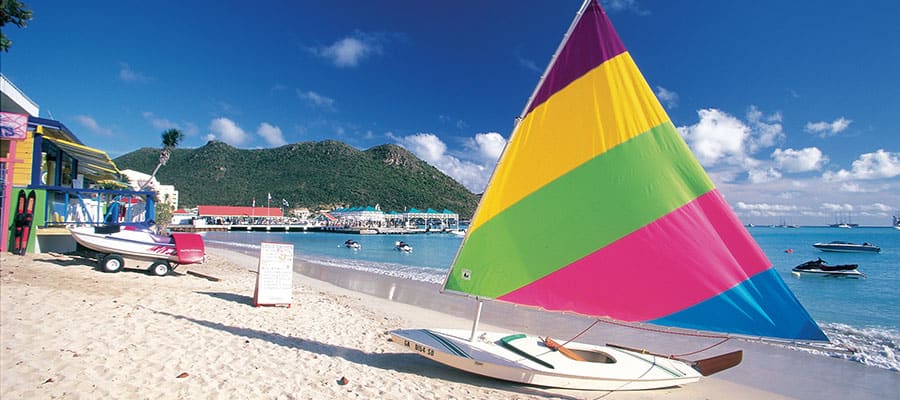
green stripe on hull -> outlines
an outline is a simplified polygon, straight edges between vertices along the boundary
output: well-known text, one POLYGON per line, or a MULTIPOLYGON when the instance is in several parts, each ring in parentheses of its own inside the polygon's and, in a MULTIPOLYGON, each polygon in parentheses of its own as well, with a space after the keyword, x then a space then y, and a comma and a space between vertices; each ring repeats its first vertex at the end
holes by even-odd
POLYGON ((619 239, 714 189, 713 184, 670 122, 666 122, 590 160, 501 212, 467 237, 445 285, 446 289, 491 298, 495 298, 541 278, 619 239), (519 269, 515 275, 506 272, 519 269), (462 279, 465 273, 470 279, 462 279))
POLYGON ((468 354, 453 343, 439 335, 434 333, 429 330, 424 330, 425 333, 442 344, 451 352, 455 355, 459 357, 467 358, 471 358, 468 354))

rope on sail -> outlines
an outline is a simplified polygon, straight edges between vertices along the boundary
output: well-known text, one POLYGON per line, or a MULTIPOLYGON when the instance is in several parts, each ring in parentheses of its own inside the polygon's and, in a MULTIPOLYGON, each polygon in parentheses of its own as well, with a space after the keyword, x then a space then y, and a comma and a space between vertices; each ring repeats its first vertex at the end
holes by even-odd
POLYGON ((601 319, 596 319, 593 323, 570 339, 560 345, 564 346, 577 339, 595 326, 601 322, 612 325, 640 330, 673 335, 696 337, 721 339, 720 341, 704 348, 686 353, 669 355, 670 358, 678 358, 691 355, 712 349, 730 340, 732 337, 728 336, 698 333, 678 332, 674 332, 670 330, 636 326, 630 324, 601 319))

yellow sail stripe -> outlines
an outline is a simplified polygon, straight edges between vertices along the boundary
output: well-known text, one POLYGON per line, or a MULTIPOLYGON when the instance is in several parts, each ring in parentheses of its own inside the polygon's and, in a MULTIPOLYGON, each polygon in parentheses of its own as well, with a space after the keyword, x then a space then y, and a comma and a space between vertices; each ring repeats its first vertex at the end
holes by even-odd
MULTIPOLYGON (((556 93, 526 116, 520 123, 505 151, 503 160, 497 167, 469 230, 473 231, 508 207, 573 169, 614 147, 669 120, 667 115, 627 51, 595 68, 556 93), (518 177, 526 176, 530 179, 509 179, 513 170, 518 177)), ((561 198, 559 204, 564 205, 566 200, 561 198)))

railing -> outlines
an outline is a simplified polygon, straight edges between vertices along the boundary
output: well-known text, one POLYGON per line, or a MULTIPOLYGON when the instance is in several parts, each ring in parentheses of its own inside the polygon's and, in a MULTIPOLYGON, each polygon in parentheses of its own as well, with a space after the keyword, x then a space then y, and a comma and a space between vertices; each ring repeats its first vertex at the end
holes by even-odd
POLYGON ((52 186, 43 186, 38 188, 46 190, 45 216, 44 221, 46 227, 74 225, 102 225, 107 224, 130 225, 146 224, 155 218, 155 192, 96 189, 77 189, 68 187, 52 186))

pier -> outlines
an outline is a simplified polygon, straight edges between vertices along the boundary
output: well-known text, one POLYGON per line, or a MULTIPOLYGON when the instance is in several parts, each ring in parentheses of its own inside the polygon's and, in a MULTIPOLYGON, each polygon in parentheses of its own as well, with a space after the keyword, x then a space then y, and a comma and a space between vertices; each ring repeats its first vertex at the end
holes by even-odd
POLYGON ((298 232, 317 231, 366 235, 371 234, 410 234, 456 232, 460 230, 458 213, 445 209, 439 211, 432 209, 421 210, 413 208, 403 212, 383 212, 379 206, 340 208, 328 211, 321 211, 313 216, 308 212, 304 215, 285 216, 281 208, 263 208, 232 206, 212 206, 200 205, 195 213, 179 215, 181 222, 168 225, 168 229, 173 232, 240 231, 283 232, 298 232))
POLYGON ((197 232, 220 231, 234 231, 245 232, 249 231, 270 232, 329 232, 366 235, 383 234, 412 234, 435 233, 449 233, 457 230, 453 229, 386 227, 356 227, 334 226, 323 226, 299 224, 241 224, 219 225, 197 225, 175 224, 167 226, 167 229, 172 232, 197 232))

